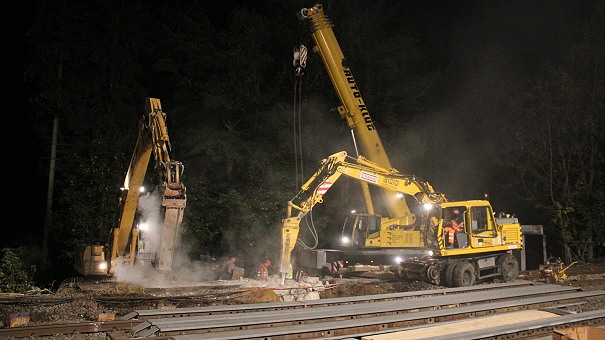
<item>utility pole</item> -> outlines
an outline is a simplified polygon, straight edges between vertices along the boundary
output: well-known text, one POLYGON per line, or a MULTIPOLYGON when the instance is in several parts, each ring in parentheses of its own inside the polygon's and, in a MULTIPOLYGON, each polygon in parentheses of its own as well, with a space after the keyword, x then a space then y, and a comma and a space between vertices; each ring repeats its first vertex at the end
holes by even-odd
POLYGON ((42 248, 45 256, 48 255, 48 248, 52 218, 53 188, 54 190, 54 177, 56 158, 57 137, 58 133, 58 119, 56 116, 53 121, 53 131, 52 138, 51 155, 49 171, 49 175, 47 195, 47 200, 44 231, 42 248))

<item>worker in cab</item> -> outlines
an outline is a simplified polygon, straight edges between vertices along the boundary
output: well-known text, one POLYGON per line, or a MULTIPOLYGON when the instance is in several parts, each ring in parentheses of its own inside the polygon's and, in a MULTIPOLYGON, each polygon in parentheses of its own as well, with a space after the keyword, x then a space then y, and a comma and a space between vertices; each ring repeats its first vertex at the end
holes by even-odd
POLYGON ((257 279, 260 280, 267 281, 268 279, 268 269, 271 264, 271 263, 270 259, 266 259, 265 261, 259 264, 257 274, 257 279))
POLYGON ((455 245, 455 234, 459 232, 464 232, 464 220, 463 216, 458 207, 454 207, 452 210, 452 217, 447 225, 444 229, 445 234, 444 234, 446 246, 448 248, 453 248, 455 245))

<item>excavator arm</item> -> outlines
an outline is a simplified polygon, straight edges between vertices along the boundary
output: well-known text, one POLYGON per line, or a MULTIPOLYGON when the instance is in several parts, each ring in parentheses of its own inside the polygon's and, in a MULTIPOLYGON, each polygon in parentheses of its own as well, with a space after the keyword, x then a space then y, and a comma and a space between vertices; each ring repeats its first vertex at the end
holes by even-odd
POLYGON ((139 131, 136 145, 127 172, 118 203, 117 221, 110 234, 111 236, 108 250, 109 270, 110 275, 114 274, 119 258, 133 266, 135 258, 136 244, 133 240, 137 240, 138 236, 138 228, 133 228, 133 224, 137 209, 138 200, 140 196, 140 189, 142 186, 149 162, 152 151, 152 144, 145 119, 141 119, 139 126, 139 131))
POLYGON ((153 154, 155 162, 154 168, 160 177, 158 188, 162 198, 162 208, 163 224, 159 231, 159 244, 156 250, 154 262, 156 269, 163 271, 171 270, 172 263, 172 256, 178 230, 182 221, 184 209, 186 205, 186 189, 180 178, 184 168, 182 163, 172 159, 172 151, 166 124, 166 115, 162 110, 160 100, 155 98, 147 98, 145 107, 146 113, 139 124, 139 135, 123 188, 118 217, 119 222, 112 232, 112 241, 109 248, 110 274, 114 273, 117 265, 121 262, 128 262, 132 267, 136 258, 136 249, 139 232, 138 228, 133 228, 134 221, 141 187, 146 173, 151 154, 153 154))
POLYGON ((390 191, 395 196, 407 195, 415 197, 419 203, 438 203, 447 202, 444 194, 435 191, 428 182, 424 182, 412 176, 405 175, 392 168, 387 169, 361 156, 356 159, 349 158, 346 152, 342 151, 322 160, 319 168, 301 188, 299 192, 288 204, 286 219, 283 220, 280 272, 286 274, 289 270, 290 258, 297 241, 300 223, 303 217, 317 204, 323 202, 323 196, 338 179, 343 176, 390 191), (354 161, 349 163, 348 159, 354 161))
POLYGON ((172 267, 172 258, 179 228, 183 218, 184 210, 186 206, 186 187, 181 181, 181 176, 184 169, 183 162, 172 160, 172 151, 166 125, 166 115, 162 110, 160 100, 153 98, 147 98, 146 107, 153 144, 153 152, 155 160, 155 168, 160 176, 160 183, 158 187, 162 196, 163 218, 163 226, 161 230, 160 241, 155 260, 155 268, 161 271, 169 271, 172 267))
POLYGON ((159 176, 158 190, 162 196, 162 212, 163 222, 155 239, 159 240, 153 260, 155 268, 161 271, 171 270, 174 247, 186 203, 186 189, 181 180, 183 169, 183 163, 172 159, 172 153, 166 125, 166 115, 162 110, 160 100, 153 98, 146 98, 146 113, 140 121, 137 142, 126 175, 119 198, 116 222, 110 233, 110 238, 106 249, 100 245, 91 245, 83 246, 78 252, 75 269, 84 275, 114 275, 117 265, 124 263, 133 266, 137 258, 137 249, 140 236, 138 227, 135 222, 140 191, 146 174, 152 153, 156 164, 154 168, 159 176))

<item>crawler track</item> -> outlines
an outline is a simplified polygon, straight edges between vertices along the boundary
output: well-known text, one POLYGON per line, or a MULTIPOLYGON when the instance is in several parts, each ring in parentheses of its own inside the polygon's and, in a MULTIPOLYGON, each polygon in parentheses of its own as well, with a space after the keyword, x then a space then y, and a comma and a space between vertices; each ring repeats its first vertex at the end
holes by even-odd
MULTIPOLYGON (((172 309, 164 310, 137 310, 125 315, 115 322, 49 326, 27 327, 16 329, 0 329, 0 337, 100 332, 109 332, 112 339, 124 339, 154 337, 158 339, 252 339, 355 338, 365 336, 372 339, 382 333, 419 329, 438 338, 437 329, 426 328, 457 322, 480 321, 484 318, 495 317, 499 320, 518 320, 510 324, 499 324, 491 329, 475 329, 462 334, 447 334, 448 339, 497 338, 520 338, 552 333, 552 329, 582 324, 605 324, 605 311, 599 311, 565 315, 565 306, 576 304, 595 298, 605 298, 605 291, 582 291, 575 287, 555 285, 534 285, 526 281, 519 281, 515 283, 480 285, 469 287, 319 300, 303 302, 288 302, 172 309), (523 322, 530 319, 526 313, 539 313, 539 319, 523 322), (507 318, 498 317, 507 312, 507 318)), ((497 325, 493 320, 479 323, 497 325)))

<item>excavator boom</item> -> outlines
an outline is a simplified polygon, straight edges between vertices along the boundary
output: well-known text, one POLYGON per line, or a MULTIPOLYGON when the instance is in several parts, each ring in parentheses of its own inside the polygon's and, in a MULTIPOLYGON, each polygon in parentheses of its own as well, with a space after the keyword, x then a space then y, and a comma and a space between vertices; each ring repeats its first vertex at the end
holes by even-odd
POLYGON ((181 177, 184 167, 182 163, 172 159, 172 151, 166 124, 166 115, 162 110, 160 100, 153 98, 148 98, 146 105, 153 145, 153 152, 156 163, 155 168, 160 176, 160 182, 158 189, 162 196, 163 218, 163 226, 161 230, 159 247, 156 254, 155 261, 155 268, 161 271, 168 271, 172 269, 172 258, 175 244, 186 204, 186 189, 184 185, 181 181, 181 177))
POLYGON ((415 177, 402 174, 394 169, 387 169, 361 156, 356 159, 349 159, 345 150, 328 157, 320 162, 320 167, 302 186, 300 191, 288 204, 288 212, 282 227, 282 243, 280 268, 282 273, 286 273, 289 269, 290 257, 298 236, 299 225, 303 217, 317 204, 323 202, 323 196, 342 175, 349 178, 381 188, 387 189, 395 194, 413 196, 422 204, 428 203, 435 204, 447 201, 444 194, 435 191, 429 183, 420 180, 415 177))

